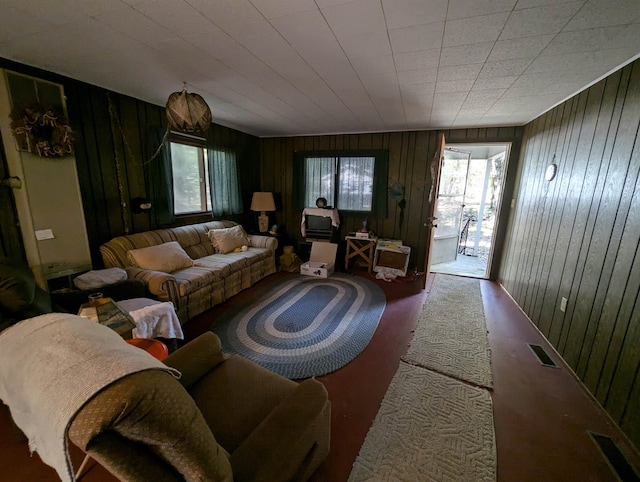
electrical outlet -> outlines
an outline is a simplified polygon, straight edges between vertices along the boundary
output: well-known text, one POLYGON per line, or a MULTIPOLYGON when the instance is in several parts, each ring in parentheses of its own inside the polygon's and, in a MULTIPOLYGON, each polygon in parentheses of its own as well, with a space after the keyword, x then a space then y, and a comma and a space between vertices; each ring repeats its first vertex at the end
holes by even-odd
POLYGON ((512 199, 511 202, 511 208, 514 208, 516 204, 516 199, 512 199))
POLYGON ((563 297, 562 297, 560 306, 560 310, 561 312, 565 312, 566 311, 567 301, 568 301, 567 298, 563 297))

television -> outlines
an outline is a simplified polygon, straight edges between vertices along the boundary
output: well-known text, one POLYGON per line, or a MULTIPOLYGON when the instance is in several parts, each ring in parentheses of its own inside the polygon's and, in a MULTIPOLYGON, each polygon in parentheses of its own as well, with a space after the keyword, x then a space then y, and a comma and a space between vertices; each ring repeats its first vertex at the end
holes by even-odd
POLYGON ((305 229, 306 233, 305 238, 308 240, 323 240, 330 241, 333 231, 332 222, 331 217, 312 215, 307 214, 305 220, 305 229))

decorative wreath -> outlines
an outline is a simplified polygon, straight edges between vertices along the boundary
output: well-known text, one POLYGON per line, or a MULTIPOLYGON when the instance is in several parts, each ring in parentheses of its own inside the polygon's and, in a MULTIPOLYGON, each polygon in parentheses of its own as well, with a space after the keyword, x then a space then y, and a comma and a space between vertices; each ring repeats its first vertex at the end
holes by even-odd
POLYGON ((72 153, 74 140, 72 131, 67 120, 60 109, 55 107, 47 109, 38 104, 23 108, 13 110, 10 115, 12 121, 10 126, 20 148, 43 157, 63 157, 72 153))

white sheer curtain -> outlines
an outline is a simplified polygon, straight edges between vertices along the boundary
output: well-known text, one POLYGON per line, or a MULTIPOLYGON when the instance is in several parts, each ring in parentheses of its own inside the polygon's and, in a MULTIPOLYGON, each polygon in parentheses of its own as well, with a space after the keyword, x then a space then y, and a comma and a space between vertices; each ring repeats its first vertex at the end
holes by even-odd
POLYGON ((337 166, 337 157, 310 157, 306 158, 305 173, 306 180, 305 201, 305 207, 315 207, 317 198, 322 197, 327 199, 328 205, 333 205, 335 198, 335 182, 337 166))

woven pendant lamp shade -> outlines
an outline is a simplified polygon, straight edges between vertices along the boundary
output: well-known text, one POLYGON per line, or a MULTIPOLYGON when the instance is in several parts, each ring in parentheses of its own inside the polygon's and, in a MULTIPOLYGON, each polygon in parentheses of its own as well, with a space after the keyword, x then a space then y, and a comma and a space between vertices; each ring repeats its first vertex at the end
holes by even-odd
POLYGON ((179 92, 174 92, 169 97, 166 106, 166 114, 171 128, 180 132, 189 134, 202 133, 206 132, 209 128, 212 122, 212 116, 211 111, 204 99, 200 95, 192 93, 187 93, 186 88, 179 92))

